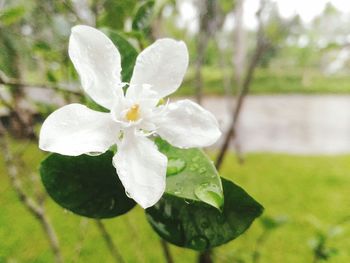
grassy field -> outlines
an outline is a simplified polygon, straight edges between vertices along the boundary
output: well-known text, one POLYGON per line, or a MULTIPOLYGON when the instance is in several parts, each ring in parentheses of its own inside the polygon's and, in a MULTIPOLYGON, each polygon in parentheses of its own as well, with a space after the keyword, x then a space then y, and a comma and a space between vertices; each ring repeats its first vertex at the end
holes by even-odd
MULTIPOLYGON (((288 71, 286 70, 277 70, 261 69, 256 69, 256 73, 253 81, 251 85, 251 94, 288 94, 292 93, 311 94, 345 94, 350 93, 350 77, 347 75, 333 75, 327 76, 313 70, 308 70, 306 75, 302 70, 298 69, 288 71)), ((221 69, 212 67, 202 67, 204 93, 208 95, 223 95, 224 93, 223 83, 224 75, 232 76, 231 69, 225 69, 223 72, 221 69)), ((175 93, 180 96, 190 95, 194 95, 194 72, 193 68, 190 68, 187 73, 183 86, 175 93)))
MULTIPOLYGON (((349 187, 350 183, 350 155, 327 157, 306 157, 262 153, 260 154, 249 154, 243 166, 238 166, 232 153, 226 159, 222 172, 223 176, 232 180, 244 187, 248 192, 265 206, 265 215, 289 217, 287 223, 270 234, 261 248, 261 262, 291 263, 300 262, 312 262, 312 252, 308 244, 316 232, 315 221, 324 229, 350 215, 349 207, 350 203, 349 187)), ((41 229, 37 222, 22 206, 10 185, 1 160, 0 169, 0 262, 53 262, 53 258, 41 229)), ((113 262, 93 220, 84 219, 61 209, 48 198, 47 210, 58 233, 63 254, 66 262, 113 262), (78 257, 76 252, 81 245, 81 251, 78 257)), ((164 262, 157 235, 150 228, 141 209, 138 207, 130 213, 119 218, 104 221, 126 262, 164 262)), ((257 220, 246 234, 236 240, 221 247, 215 251, 216 262, 230 263, 235 262, 251 262, 251 253, 255 248, 257 239, 262 233, 261 223, 257 220), (235 261, 238 257, 245 261, 235 261)), ((350 226, 346 226, 343 233, 331 239, 328 245, 338 248, 340 252, 329 261, 332 262, 350 262, 350 226)), ((32 145, 26 150, 25 162, 29 167, 23 175, 28 179, 30 174, 37 169, 42 154, 32 145)), ((195 262, 196 253, 192 251, 170 246, 177 263, 188 262, 195 262)))

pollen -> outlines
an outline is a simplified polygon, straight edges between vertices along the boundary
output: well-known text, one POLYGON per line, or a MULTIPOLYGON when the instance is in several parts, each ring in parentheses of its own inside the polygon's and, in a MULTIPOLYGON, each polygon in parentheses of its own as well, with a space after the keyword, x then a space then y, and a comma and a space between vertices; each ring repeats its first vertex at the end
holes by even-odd
POLYGON ((139 106, 140 105, 136 104, 132 106, 128 111, 125 116, 128 121, 136 121, 138 120, 140 116, 139 106))

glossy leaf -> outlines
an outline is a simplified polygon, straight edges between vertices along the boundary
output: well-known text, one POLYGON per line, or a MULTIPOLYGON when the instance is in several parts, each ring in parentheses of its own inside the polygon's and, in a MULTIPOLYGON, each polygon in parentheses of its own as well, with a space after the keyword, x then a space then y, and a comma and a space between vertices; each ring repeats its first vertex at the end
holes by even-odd
POLYGON ((112 165, 113 152, 109 151, 97 157, 85 155, 75 157, 59 155, 54 153, 47 157, 41 164, 40 170, 42 181, 49 195, 61 206, 79 215, 94 218, 109 218, 124 214, 135 206, 135 202, 126 196, 125 191, 116 173, 115 169, 112 165))
POLYGON ((168 157, 167 177, 166 188, 166 193, 180 198, 197 201, 201 201, 219 209, 223 205, 224 201, 221 181, 217 171, 211 160, 207 157, 203 151, 199 149, 182 149, 174 147, 165 141, 159 138, 158 137, 155 141, 160 151, 168 157))
POLYGON ((225 203, 222 212, 210 206, 203 203, 194 201, 190 202, 166 193, 159 202, 154 206, 146 210, 147 218, 155 231, 165 240, 175 245, 196 250, 204 250, 224 244, 236 238, 246 231, 252 223, 263 212, 263 207, 250 196, 240 187, 225 179, 222 179, 225 197, 225 203))
POLYGON ((105 28, 101 30, 108 35, 118 49, 121 55, 122 73, 122 81, 125 82, 129 82, 131 78, 133 70, 138 53, 136 49, 131 45, 127 39, 117 32, 109 29, 105 28))
POLYGON ((138 9, 134 17, 132 24, 132 29, 136 31, 147 31, 149 28, 151 23, 151 19, 153 14, 153 10, 155 2, 153 0, 149 0, 149 1, 144 2, 138 9))

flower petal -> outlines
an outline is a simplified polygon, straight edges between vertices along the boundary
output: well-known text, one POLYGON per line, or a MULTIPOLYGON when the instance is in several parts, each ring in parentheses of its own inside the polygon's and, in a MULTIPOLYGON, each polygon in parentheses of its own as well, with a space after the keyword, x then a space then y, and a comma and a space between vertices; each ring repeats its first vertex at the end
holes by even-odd
POLYGON ((103 153, 111 146, 116 143, 119 131, 119 126, 111 118, 109 113, 105 113, 94 111, 81 104, 70 104, 59 109, 54 112, 46 119, 41 128, 39 140, 39 147, 43 150, 70 156, 75 156, 87 153, 103 153))
MULTIPOLYGON (((174 92, 180 85, 188 66, 189 57, 188 56, 188 51, 185 43, 181 41, 176 41, 172 39, 160 39, 141 52, 137 58, 135 66, 131 80, 129 89, 133 89, 138 86, 142 86, 143 84, 147 84, 151 85, 153 90, 157 92, 160 98, 164 97, 174 92)), ((128 92, 132 93, 134 92, 130 91, 128 92)))
POLYGON ((132 198, 145 209, 155 204, 162 196, 165 190, 165 184, 167 161, 166 156, 159 152, 155 144, 149 139, 142 134, 138 134, 133 131, 127 131, 124 135, 122 142, 118 146, 118 153, 114 156, 113 161, 120 179, 129 196, 132 198))
POLYGON ((215 143, 221 135, 221 131, 219 129, 217 121, 214 115, 197 104, 189 100, 182 100, 174 103, 170 103, 166 108, 159 108, 162 112, 159 116, 155 117, 154 121, 157 127, 157 134, 174 146, 182 148, 204 147, 215 143))
POLYGON ((81 78, 82 86, 87 94, 96 102, 105 108, 110 109, 113 103, 114 96, 122 96, 122 89, 119 85, 121 84, 121 79, 120 75, 121 71, 121 57, 118 50, 107 36, 98 30, 88 26, 79 25, 72 28, 69 44, 69 55, 73 63, 81 78))

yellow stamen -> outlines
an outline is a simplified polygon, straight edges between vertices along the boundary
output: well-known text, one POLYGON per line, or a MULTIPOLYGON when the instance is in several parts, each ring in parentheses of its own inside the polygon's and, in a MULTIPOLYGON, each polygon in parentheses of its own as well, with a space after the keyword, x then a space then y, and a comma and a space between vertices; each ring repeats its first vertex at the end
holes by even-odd
POLYGON ((125 116, 128 121, 135 121, 139 119, 140 115, 139 109, 139 105, 137 104, 136 104, 132 106, 128 111, 125 116))

